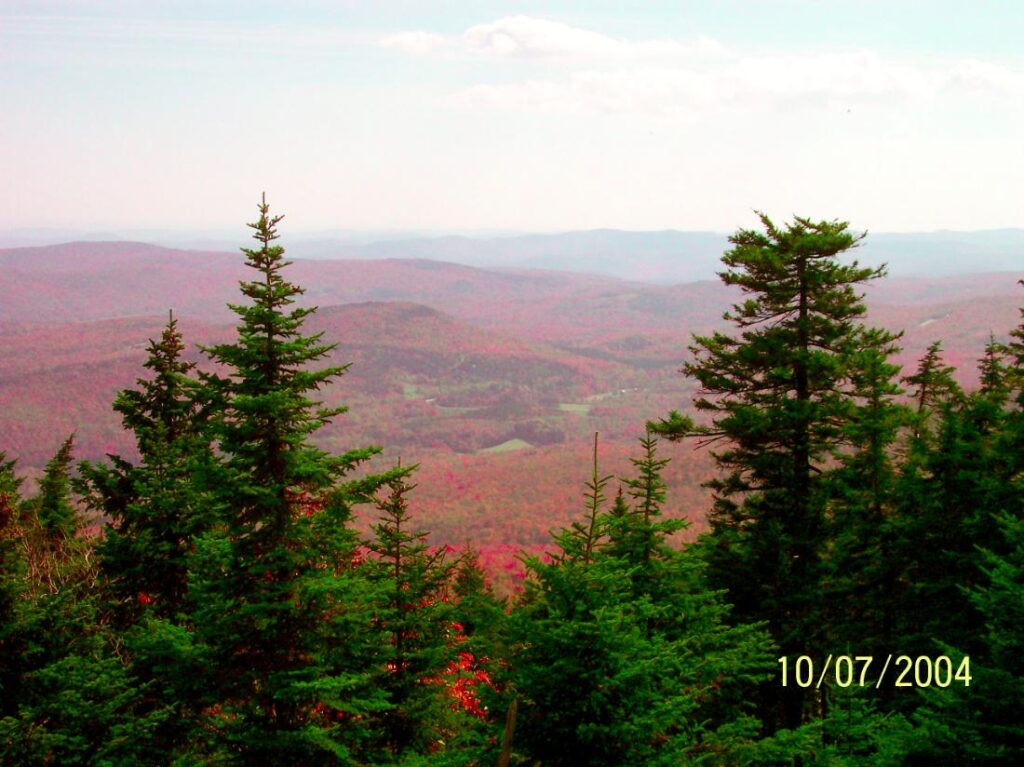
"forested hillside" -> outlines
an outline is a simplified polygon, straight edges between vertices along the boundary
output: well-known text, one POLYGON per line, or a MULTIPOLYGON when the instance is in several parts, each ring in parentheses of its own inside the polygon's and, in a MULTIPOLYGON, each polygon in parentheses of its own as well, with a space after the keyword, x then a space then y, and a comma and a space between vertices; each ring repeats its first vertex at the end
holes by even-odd
MULTIPOLYGON (((296 261, 289 269, 308 290, 297 302, 320 307, 309 326, 337 342, 331 363, 353 363, 342 385, 324 392, 329 401, 349 404, 350 415, 320 429, 313 440, 331 450, 359 438, 382 445, 388 459, 421 464, 421 491, 412 502, 436 544, 461 545, 468 536, 487 552, 547 544, 552 526, 568 523, 579 507, 580 489, 566 480, 585 459, 593 432, 600 431, 602 460, 613 474, 625 473, 637 439, 651 414, 691 408, 694 382, 678 374, 690 335, 726 327, 721 316, 739 292, 717 281, 660 286, 562 272, 497 272, 448 263, 399 259, 378 261, 296 261)), ((212 367, 196 346, 227 340, 233 333, 228 309, 246 269, 232 254, 173 250, 134 243, 81 243, 1 251, 0 358, 0 440, 32 486, 63 435, 75 431, 77 457, 100 461, 108 451, 133 457, 134 443, 109 405, 118 391, 132 384, 145 358, 146 339, 156 337, 172 308, 185 338, 184 357, 204 369, 212 367)), ((976 367, 991 333, 1004 333, 1017 317, 1019 272, 948 278, 883 278, 865 286, 870 322, 904 334, 893 360, 910 372, 932 341, 939 340, 960 384, 973 389, 978 383, 976 367)), ((680 445, 665 473, 671 494, 667 514, 692 520, 694 530, 702 529, 709 496, 699 485, 711 472, 709 452, 680 445)), ((498 566, 520 569, 507 555, 498 566)))
POLYGON ((565 274, 499 273, 431 262, 288 262, 278 241, 280 220, 263 201, 244 259, 131 245, 81 245, 0 252, 0 288, 12 295, 0 314, 0 761, 6 764, 571 765, 1016 765, 1024 755, 1021 717, 1024 590, 1024 296, 1014 274, 899 284, 854 261, 862 237, 840 221, 761 222, 731 236, 718 283, 659 287, 565 274))

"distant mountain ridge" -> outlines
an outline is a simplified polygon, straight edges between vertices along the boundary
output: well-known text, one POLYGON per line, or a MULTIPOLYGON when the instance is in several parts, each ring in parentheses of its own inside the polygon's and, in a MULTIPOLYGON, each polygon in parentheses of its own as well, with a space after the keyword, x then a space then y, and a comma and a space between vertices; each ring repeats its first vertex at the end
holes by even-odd
MULTIPOLYGON (((425 236, 406 235, 341 232, 336 235, 292 235, 287 245, 290 257, 309 259, 374 260, 389 259, 427 259, 483 268, 542 269, 587 273, 663 284, 712 279, 721 268, 720 257, 729 246, 727 234, 707 231, 633 231, 600 229, 548 234, 531 234, 488 237, 459 235, 425 236)), ((875 266, 886 263, 892 276, 945 276, 987 271, 1009 271, 1024 268, 1024 229, 1013 228, 970 232, 942 231, 915 233, 870 233, 856 255, 863 263, 875 266)), ((148 240, 166 246, 196 250, 233 252, 246 238, 240 231, 238 241, 219 236, 206 238, 155 231, 148 240)), ((42 232, 0 235, 0 245, 53 245, 61 232, 42 232)))

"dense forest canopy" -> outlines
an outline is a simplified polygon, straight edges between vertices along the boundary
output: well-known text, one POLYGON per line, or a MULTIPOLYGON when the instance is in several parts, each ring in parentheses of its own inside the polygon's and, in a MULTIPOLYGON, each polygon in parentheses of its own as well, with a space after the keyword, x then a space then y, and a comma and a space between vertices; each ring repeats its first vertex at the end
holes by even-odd
MULTIPOLYGON (((280 220, 263 200, 246 258, 233 338, 200 346, 207 368, 186 355, 190 344, 174 314, 146 349, 145 371, 112 404, 135 451, 75 464, 75 434, 53 434, 57 450, 28 498, 16 463, 0 452, 0 761, 6 764, 483 765, 1012 765, 1024 759, 1024 683, 1024 322, 988 342, 974 389, 966 389, 935 342, 905 376, 897 363, 902 337, 867 321, 863 293, 884 270, 859 266, 851 256, 862 238, 844 222, 797 217, 781 226, 762 214, 759 227, 734 233, 720 278, 736 299, 721 328, 694 337, 679 385, 694 392, 693 412, 645 413, 629 468, 616 478, 603 467, 596 434, 591 459, 559 480, 583 493, 577 518, 554 533, 546 554, 522 553, 525 581, 517 593, 497 594, 472 539, 458 550, 433 544, 411 511, 420 467, 399 462, 381 470, 380 446, 318 444, 313 438, 333 422, 351 418, 331 387, 350 370, 331 356, 336 340, 323 332, 277 241, 280 220), (710 451, 708 529, 699 537, 666 511, 670 462, 690 460, 673 442, 696 443, 710 451), (367 529, 354 525, 359 508, 375 520, 367 529)), ((543 348, 522 349, 541 371, 552 361, 543 348)), ((508 494, 532 477, 506 479, 508 494)))

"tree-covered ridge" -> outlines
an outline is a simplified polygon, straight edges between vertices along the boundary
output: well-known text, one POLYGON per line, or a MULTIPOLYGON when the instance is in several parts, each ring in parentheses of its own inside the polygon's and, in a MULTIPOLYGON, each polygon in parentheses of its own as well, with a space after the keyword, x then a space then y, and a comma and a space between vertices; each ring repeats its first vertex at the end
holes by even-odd
POLYGON ((496 597, 470 540, 461 555, 429 544, 413 513, 415 465, 367 473, 374 446, 326 450, 311 438, 345 411, 328 388, 348 367, 328 362, 334 339, 308 329, 316 309, 303 304, 276 236, 279 217, 263 201, 246 258, 234 339, 202 348, 213 365, 204 372, 193 363, 174 315, 147 348, 146 374, 113 402, 138 455, 73 465, 74 436, 61 442, 32 498, 24 499, 15 464, 0 453, 0 762, 13 764, 666 765, 816 765, 1017 764, 1024 754, 1024 730, 1018 712, 1024 586, 1021 526, 1024 509, 1024 321, 1002 342, 992 338, 979 365, 980 389, 964 392, 935 343, 906 377, 894 363, 901 337, 864 321, 863 287, 881 273, 843 259, 861 239, 842 222, 802 219, 735 233, 721 280, 743 291, 721 330, 695 337, 684 373, 697 382, 695 421, 677 412, 651 423, 622 477, 603 470, 596 434, 591 457, 578 518, 555 533, 548 555, 522 555, 526 576, 521 594, 496 597), (781 684, 779 658, 871 655, 880 663, 888 653, 970 660, 969 683, 908 689, 895 685, 781 684), (658 437, 706 442, 716 463, 709 531, 693 545, 678 545, 684 521, 667 517, 669 453, 658 437), (353 509, 370 508, 377 522, 362 534, 353 526, 353 509))

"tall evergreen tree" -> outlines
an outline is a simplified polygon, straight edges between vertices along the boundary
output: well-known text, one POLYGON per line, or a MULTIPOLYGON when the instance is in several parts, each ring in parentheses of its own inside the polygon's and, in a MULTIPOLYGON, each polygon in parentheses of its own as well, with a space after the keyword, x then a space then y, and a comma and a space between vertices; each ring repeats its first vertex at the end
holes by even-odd
MULTIPOLYGON (((593 546, 591 559, 580 556, 578 531, 570 527, 555 535, 558 548, 549 564, 537 558, 526 559, 531 574, 523 600, 510 618, 514 645, 512 676, 520 704, 515 732, 516 752, 547 765, 614 765, 629 764, 732 763, 755 744, 758 729, 745 690, 771 674, 772 660, 770 640, 758 626, 727 626, 728 608, 703 579, 703 566, 691 551, 674 549, 665 540, 681 523, 661 518, 663 460, 656 457, 653 438, 643 440, 644 455, 634 462, 639 475, 629 480, 630 495, 618 494, 611 511, 601 511, 594 527, 608 532, 593 546)), ((589 483, 587 498, 590 503, 593 483, 589 483)))
MULTIPOLYGON (((894 511, 885 530, 887 546, 900 573, 889 599, 898 618, 901 653, 931 654, 939 641, 971 651, 978 637, 974 627, 979 615, 963 590, 978 581, 976 545, 991 545, 998 534, 993 515, 999 511, 1001 488, 1007 476, 999 447, 1003 416, 991 389, 966 396, 953 379, 954 369, 941 360, 941 344, 932 343, 913 373, 903 379, 911 388, 912 413, 909 433, 893 488, 894 511)), ((900 706, 910 709, 918 706, 918 698, 904 695, 900 706)))
POLYGON ((102 585, 123 640, 121 654, 129 661, 135 685, 143 693, 136 711, 157 721, 148 742, 157 753, 173 753, 192 736, 200 710, 203 673, 196 656, 189 592, 188 565, 196 537, 217 521, 217 500, 209 488, 214 460, 195 381, 189 377, 196 365, 183 359, 184 342, 172 313, 159 338, 150 340, 144 367, 150 374, 137 380, 136 388, 120 391, 112 407, 121 417, 124 428, 134 436, 140 459, 134 463, 118 455, 108 455, 109 463, 81 462, 77 486, 90 507, 111 519, 96 550, 102 585))
POLYGON ((498 597, 491 586, 477 551, 468 542, 454 567, 451 589, 453 600, 452 615, 466 641, 466 647, 475 657, 486 660, 504 658, 507 652, 506 600, 498 597))
POLYGON ((102 568, 123 612, 130 616, 147 607, 154 615, 172 618, 183 608, 187 590, 187 559, 195 536, 213 523, 213 495, 201 487, 212 462, 208 436, 203 431, 203 414, 197 398, 196 382, 188 377, 196 364, 183 360, 184 342, 172 313, 158 340, 150 340, 144 365, 152 376, 138 379, 136 389, 121 390, 114 403, 114 410, 120 414, 124 427, 134 435, 140 458, 137 465, 113 454, 108 465, 81 462, 79 486, 91 506, 112 519, 98 550, 102 568))
POLYGON ((221 527, 199 538, 192 562, 190 587, 195 603, 196 636, 210 662, 206 728, 245 763, 327 764, 350 761, 365 728, 366 715, 384 705, 380 691, 369 690, 370 616, 359 607, 366 602, 364 580, 353 565, 358 541, 348 526, 351 504, 368 499, 392 474, 342 482, 346 473, 379 451, 370 447, 332 456, 312 444, 310 437, 344 408, 327 409, 313 398, 317 391, 344 372, 345 366, 311 368, 335 347, 301 331, 311 309, 292 306, 304 290, 284 279, 284 249, 275 244, 280 216, 272 216, 264 199, 257 222, 250 224, 259 247, 242 250, 256 277, 240 286, 249 303, 231 306, 240 317, 237 340, 205 350, 224 372, 203 376, 206 398, 214 415, 209 426, 221 457, 217 485, 218 502, 225 511, 221 527))
POLYGON ((375 622, 382 637, 384 673, 379 682, 389 704, 380 721, 381 738, 391 759, 397 761, 408 752, 424 754, 444 750, 444 743, 453 739, 454 732, 445 731, 449 710, 440 676, 454 656, 450 641, 450 609, 444 599, 453 566, 445 561, 446 550, 442 548, 431 550, 426 541, 427 532, 411 529, 407 495, 416 487, 397 476, 387 484, 386 495, 377 502, 379 518, 368 546, 371 553, 372 578, 381 588, 375 622))
POLYGON ((20 522, 21 508, 20 486, 22 481, 15 473, 15 460, 6 461, 6 454, 0 451, 0 720, 16 711, 21 673, 21 661, 25 646, 16 626, 17 608, 24 589, 25 568, 18 546, 16 527, 20 522))
POLYGON ((851 418, 844 426, 847 448, 841 455, 831 478, 830 524, 825 593, 826 623, 830 630, 829 646, 835 649, 864 654, 883 654, 896 644, 897 617, 896 594, 899 583, 899 561, 894 552, 891 531, 897 470, 892 458, 893 446, 910 417, 908 409, 896 400, 903 393, 897 381, 900 368, 887 360, 896 349, 893 343, 881 343, 864 349, 851 377, 851 418))
POLYGON ((618 525, 610 525, 610 537, 617 551, 639 569, 633 581, 640 581, 642 590, 652 586, 651 561, 659 541, 687 526, 682 520, 661 520, 661 509, 666 499, 667 486, 662 477, 662 472, 669 462, 668 458, 659 458, 657 454, 657 438, 648 432, 639 442, 643 452, 642 457, 630 460, 637 473, 635 477, 622 479, 627 494, 634 503, 627 513, 622 514, 622 501, 616 497, 618 525))
MULTIPOLYGON (((712 417, 710 425, 693 430, 707 442, 724 445, 713 454, 723 475, 708 484, 715 492, 710 538, 704 547, 714 582, 726 589, 740 619, 767 621, 783 656, 820 653, 824 629, 821 584, 825 574, 824 551, 830 534, 827 521, 832 484, 826 481, 848 442, 847 426, 854 416, 852 380, 869 349, 885 349, 896 337, 882 331, 869 331, 859 322, 866 309, 855 288, 884 272, 837 260, 864 237, 850 232, 845 222, 814 221, 799 217, 782 229, 761 213, 762 231, 741 229, 729 239, 733 246, 724 256, 723 283, 740 288, 746 297, 725 314, 738 333, 696 337, 683 372, 698 379, 703 389, 694 406, 712 417)), ((803 721, 808 700, 801 687, 765 687, 765 715, 772 727, 796 727, 803 721)))
MULTIPOLYGON (((1019 395, 1024 398, 1024 383, 1019 376, 1021 370, 1024 369, 1024 307, 1020 308, 1021 320, 1018 326, 1011 331, 1011 339, 1008 346, 1009 352, 1013 358, 1015 372, 1018 373, 1013 382, 1020 388, 1019 395)), ((1024 280, 1021 280, 1019 284, 1024 288, 1024 280)))

